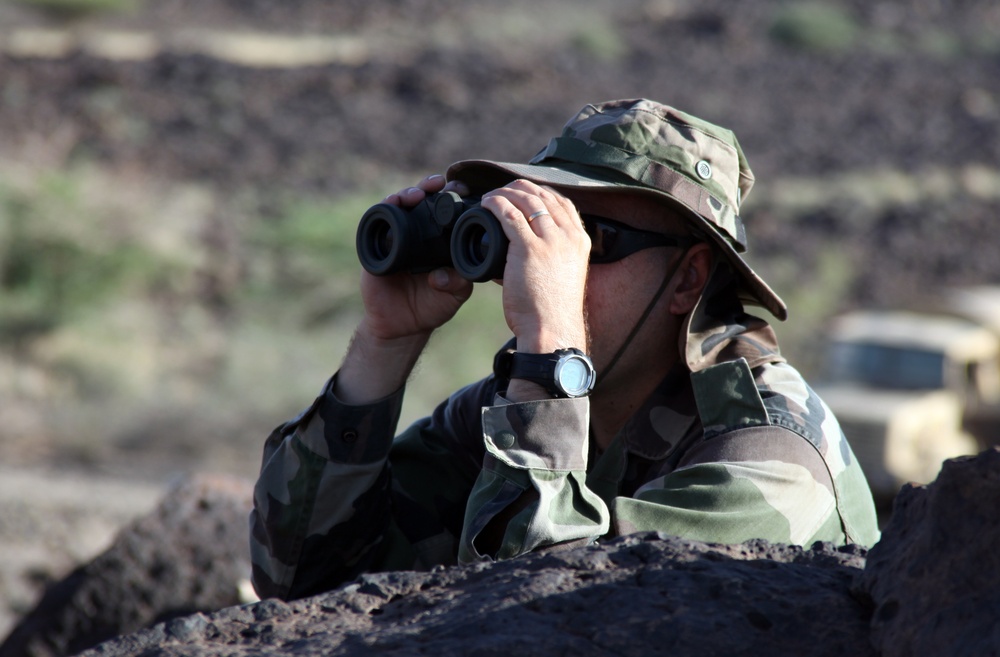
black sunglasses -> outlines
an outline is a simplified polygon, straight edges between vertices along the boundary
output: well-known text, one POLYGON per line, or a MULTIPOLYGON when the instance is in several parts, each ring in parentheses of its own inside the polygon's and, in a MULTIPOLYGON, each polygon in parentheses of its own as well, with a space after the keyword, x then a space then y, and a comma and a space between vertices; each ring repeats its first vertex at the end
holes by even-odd
POLYGON ((590 264, 599 264, 616 262, 638 251, 649 248, 664 246, 682 247, 686 248, 699 241, 693 238, 684 236, 675 236, 635 229, 613 220, 590 214, 580 214, 583 224, 591 240, 590 264))

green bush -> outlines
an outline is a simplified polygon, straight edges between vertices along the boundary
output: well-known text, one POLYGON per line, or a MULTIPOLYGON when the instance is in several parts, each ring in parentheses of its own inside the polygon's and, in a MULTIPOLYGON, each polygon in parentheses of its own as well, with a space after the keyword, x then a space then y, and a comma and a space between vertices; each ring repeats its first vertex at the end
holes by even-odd
POLYGON ((104 231, 83 208, 76 185, 67 178, 54 176, 33 191, 0 189, 0 342, 16 342, 38 336, 54 329, 82 309, 90 307, 120 290, 122 286, 142 272, 149 270, 151 256, 136 244, 104 231))
POLYGON ((828 52, 845 51, 854 45, 859 32, 859 27, 853 17, 840 7, 820 2, 800 2, 786 5, 778 10, 773 18, 769 33, 772 39, 789 46, 811 51, 828 52))
MULTIPOLYGON (((377 193, 363 191, 338 197, 262 196, 256 190, 222 197, 200 187, 130 180, 128 186, 94 168, 82 165, 72 170, 39 173, 0 184, 0 354, 43 382, 37 395, 61 395, 62 403, 83 412, 107 404, 109 418, 155 397, 155 404, 189 409, 191 403, 249 418, 246 399, 255 399, 253 411, 275 421, 299 409, 333 371, 362 312, 358 284, 361 269, 353 244, 358 220, 367 208, 400 183, 384 182, 377 193)), ((510 336, 501 308, 501 287, 484 282, 451 323, 436 332, 415 376, 404 409, 404 423, 416 418, 451 391, 490 371, 493 352, 510 336)))
POLYGON ((595 22, 576 32, 571 39, 572 45, 578 50, 601 61, 612 62, 620 59, 627 53, 627 44, 612 24, 608 22, 595 22))
POLYGON ((248 270, 243 293, 244 300, 250 300, 260 311, 260 304, 288 306, 293 309, 294 319, 300 323, 313 324, 333 319, 344 310, 358 306, 357 287, 360 266, 355 249, 355 234, 358 221, 366 208, 380 199, 379 195, 360 193, 337 199, 299 198, 277 202, 274 210, 254 216, 245 236, 248 270), (290 299, 297 299, 299 303, 289 304, 290 299))
POLYGON ((18 4, 30 7, 49 14, 58 19, 70 19, 81 18, 88 15, 109 12, 130 11, 138 7, 140 0, 12 0, 18 4))

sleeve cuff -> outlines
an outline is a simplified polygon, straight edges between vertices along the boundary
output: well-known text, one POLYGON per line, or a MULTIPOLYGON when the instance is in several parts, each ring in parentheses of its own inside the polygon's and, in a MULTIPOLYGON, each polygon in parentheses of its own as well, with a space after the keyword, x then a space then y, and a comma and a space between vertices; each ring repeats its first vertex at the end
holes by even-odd
POLYGON ((520 470, 586 471, 588 455, 589 400, 585 398, 567 399, 553 399, 512 403, 498 396, 495 406, 483 407, 482 418, 485 446, 490 455, 509 466, 520 470))
POLYGON ((404 387, 386 397, 364 405, 350 405, 339 400, 333 392, 336 374, 327 383, 311 407, 296 420, 293 428, 299 440, 310 450, 334 462, 349 464, 358 464, 376 462, 386 458, 393 439, 401 411, 404 387))

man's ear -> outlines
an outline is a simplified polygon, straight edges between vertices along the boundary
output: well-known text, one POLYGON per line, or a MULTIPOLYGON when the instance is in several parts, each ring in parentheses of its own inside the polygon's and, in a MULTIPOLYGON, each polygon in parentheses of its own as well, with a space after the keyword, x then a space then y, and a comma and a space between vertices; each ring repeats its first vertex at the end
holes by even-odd
POLYGON ((675 277, 678 281, 671 298, 669 310, 673 315, 686 315, 692 311, 706 286, 711 272, 715 253, 707 243, 698 243, 689 248, 684 255, 675 277))

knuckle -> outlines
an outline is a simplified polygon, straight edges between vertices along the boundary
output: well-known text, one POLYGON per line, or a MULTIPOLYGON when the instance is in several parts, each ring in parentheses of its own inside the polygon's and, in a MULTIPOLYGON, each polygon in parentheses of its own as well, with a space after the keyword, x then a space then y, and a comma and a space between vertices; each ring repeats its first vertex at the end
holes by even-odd
POLYGON ((544 198, 548 199, 557 200, 561 199, 565 197, 552 187, 546 186, 537 186, 538 194, 544 198))

